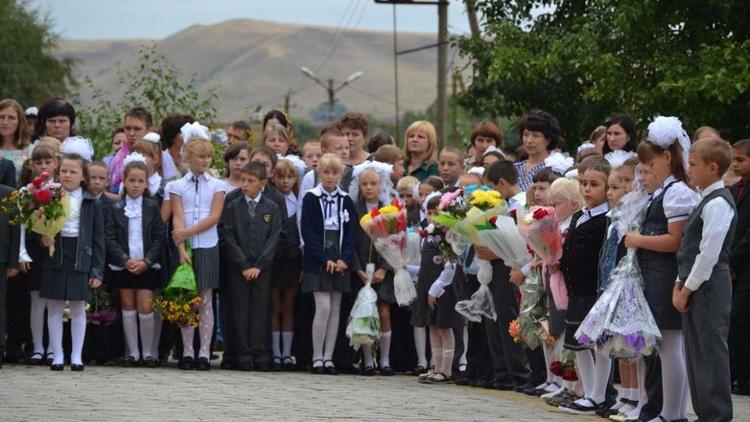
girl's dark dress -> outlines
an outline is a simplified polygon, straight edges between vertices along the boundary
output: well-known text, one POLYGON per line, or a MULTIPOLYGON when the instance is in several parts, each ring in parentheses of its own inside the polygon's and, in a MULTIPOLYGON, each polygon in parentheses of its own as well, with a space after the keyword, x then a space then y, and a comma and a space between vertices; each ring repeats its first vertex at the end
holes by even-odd
POLYGON ((422 247, 420 269, 416 288, 417 296, 413 310, 411 324, 416 327, 435 326, 446 329, 459 327, 463 326, 463 319, 455 310, 455 305, 459 298, 459 284, 463 279, 463 272, 460 265, 457 266, 452 282, 445 290, 444 294, 438 299, 437 309, 431 310, 428 305, 428 293, 432 284, 439 276, 443 269, 442 260, 438 246, 434 242, 425 240, 422 247))

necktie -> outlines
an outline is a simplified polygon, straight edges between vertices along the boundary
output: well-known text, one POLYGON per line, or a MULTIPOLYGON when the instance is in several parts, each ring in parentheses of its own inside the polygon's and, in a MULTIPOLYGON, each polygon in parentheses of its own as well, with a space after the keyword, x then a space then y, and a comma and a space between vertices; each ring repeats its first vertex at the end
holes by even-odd
POLYGON ((740 200, 744 194, 745 192, 746 187, 744 179, 743 179, 738 182, 738 187, 736 197, 737 200, 740 200))
POLYGON ((329 194, 325 195, 324 200, 325 206, 324 215, 324 219, 326 219, 330 218, 332 213, 333 213, 333 205, 336 200, 337 196, 338 196, 337 193, 332 193, 334 194, 329 194))
POLYGON ((249 200, 248 203, 248 211, 251 218, 255 218, 256 212, 257 202, 254 200, 249 200))

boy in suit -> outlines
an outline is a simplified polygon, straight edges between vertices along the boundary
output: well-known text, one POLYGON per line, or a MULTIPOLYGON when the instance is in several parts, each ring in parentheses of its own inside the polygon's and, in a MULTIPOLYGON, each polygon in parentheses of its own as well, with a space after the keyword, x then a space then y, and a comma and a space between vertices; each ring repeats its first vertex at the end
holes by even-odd
POLYGON ((733 248, 730 258, 730 265, 733 282, 733 291, 730 321, 729 344, 731 373, 734 382, 733 393, 740 395, 750 395, 750 362, 746 359, 750 351, 750 339, 744 331, 750 324, 750 267, 746 264, 750 256, 750 199, 748 194, 750 190, 750 139, 743 139, 735 143, 732 148, 732 169, 735 175, 740 177, 740 181, 729 188, 736 204, 737 220, 733 248))
POLYGON ((673 290, 673 305, 681 313, 688 377, 693 407, 700 421, 731 421, 732 417, 731 383, 727 340, 730 320, 730 310, 732 291, 729 262, 736 221, 736 210, 732 194, 724 186, 722 177, 729 167, 732 159, 731 147, 727 142, 718 138, 700 139, 689 149, 688 172, 691 181, 701 193, 701 201, 694 209, 684 227, 682 241, 677 256, 679 278, 673 290))
POLYGON ((234 363, 238 369, 268 371, 272 365, 270 316, 271 310, 271 287, 270 272, 281 230, 282 216, 278 206, 262 192, 267 180, 267 173, 264 165, 257 162, 249 162, 242 171, 242 196, 228 203, 222 217, 223 237, 222 254, 229 263, 227 287, 233 324, 231 324, 235 358, 234 363))
MULTIPOLYGON (((0 368, 2 368, 2 360, 5 353, 6 344, 5 340, 6 328, 6 303, 7 279, 18 274, 19 240, 19 233, 18 226, 14 225, 9 225, 8 218, 8 213, 0 213, 0 368)), ((4 185, 0 185, 0 199, 4 198, 12 193, 13 189, 4 185)))

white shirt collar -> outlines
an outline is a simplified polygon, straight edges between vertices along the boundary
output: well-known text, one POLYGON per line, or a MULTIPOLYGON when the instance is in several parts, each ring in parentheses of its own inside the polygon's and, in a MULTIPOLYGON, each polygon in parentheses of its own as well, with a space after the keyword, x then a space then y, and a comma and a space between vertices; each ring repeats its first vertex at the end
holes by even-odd
POLYGON ((244 196, 247 203, 248 202, 252 200, 255 201, 256 205, 259 203, 262 195, 262 191, 261 190, 255 198, 248 197, 247 195, 244 196))
POLYGON ((347 193, 342 190, 337 186, 335 191, 331 192, 327 192, 322 188, 322 184, 318 184, 315 188, 311 189, 309 192, 313 193, 315 196, 320 197, 326 195, 331 195, 336 194, 343 197, 343 196, 347 196, 347 193))
POLYGON ((702 199, 704 198, 711 193, 717 190, 725 187, 722 179, 718 180, 701 191, 700 194, 702 199))
POLYGON ((191 172, 193 171, 188 171, 185 176, 188 180, 192 180, 194 176, 198 178, 200 180, 208 181, 210 176, 209 176, 208 172, 205 172, 199 175, 196 175, 191 172))
POLYGON ((78 199, 80 200, 83 196, 83 191, 80 187, 74 191, 68 192, 73 198, 78 199))
POLYGON ((670 175, 663 181, 659 187, 661 189, 663 189, 671 183, 677 181, 676 177, 675 177, 672 175, 670 175))
POLYGON ((142 195, 134 199, 129 196, 126 195, 126 205, 129 205, 134 204, 140 206, 141 206, 143 201, 143 197, 142 195))
POLYGON ((609 210, 609 204, 606 202, 603 203, 595 207, 590 209, 589 208, 585 208, 584 207, 583 212, 588 214, 591 218, 595 217, 599 215, 607 213, 609 210))

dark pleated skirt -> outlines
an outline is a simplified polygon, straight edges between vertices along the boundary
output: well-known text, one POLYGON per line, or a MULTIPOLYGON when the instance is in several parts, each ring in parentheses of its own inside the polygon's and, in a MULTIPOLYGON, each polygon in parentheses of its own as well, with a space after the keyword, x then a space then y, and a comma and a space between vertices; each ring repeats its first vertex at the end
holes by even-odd
POLYGON ((219 249, 218 245, 211 248, 200 248, 192 250, 192 260, 197 284, 199 291, 206 289, 215 289, 220 287, 220 258, 219 249))
POLYGON ((105 272, 106 285, 112 289, 142 289, 155 290, 161 288, 160 272, 152 269, 150 269, 139 275, 135 275, 125 270, 115 271, 108 268, 105 272))
POLYGON ((93 297, 88 283, 89 279, 89 273, 76 271, 75 269, 77 238, 62 237, 61 246, 62 250, 57 252, 62 254, 62 268, 49 269, 42 271, 40 297, 53 300, 59 300, 88 301, 93 297))
POLYGON ((590 349, 590 347, 582 346, 574 336, 579 327, 593 306, 597 298, 596 294, 590 295, 581 295, 569 296, 569 301, 565 321, 566 325, 565 332, 564 348, 575 351, 590 349))
MULTIPOLYGON (((350 271, 346 271, 342 273, 335 272, 331 274, 325 271, 325 267, 322 266, 319 273, 312 273, 306 272, 303 278, 302 293, 315 292, 334 292, 349 293, 351 289, 350 271)), ((340 256, 339 243, 339 230, 326 230, 324 243, 325 255, 329 257, 333 257, 338 260, 340 256)))

